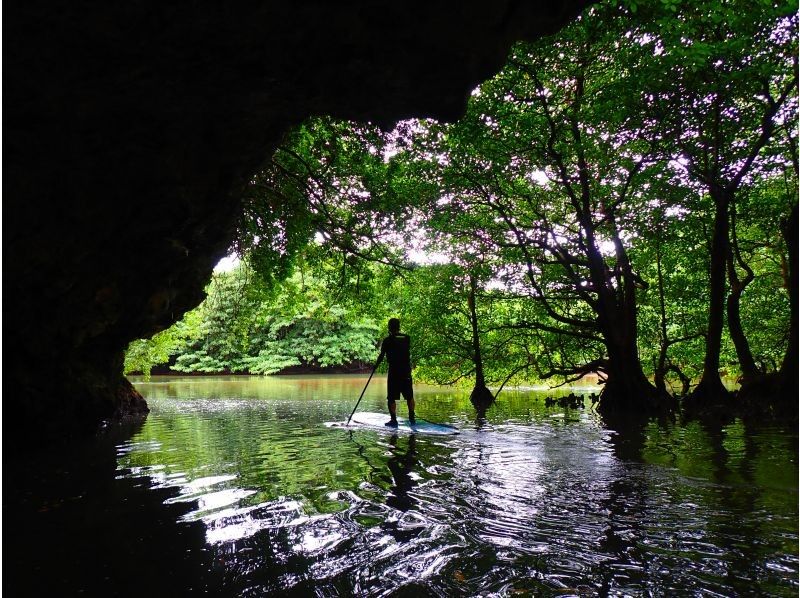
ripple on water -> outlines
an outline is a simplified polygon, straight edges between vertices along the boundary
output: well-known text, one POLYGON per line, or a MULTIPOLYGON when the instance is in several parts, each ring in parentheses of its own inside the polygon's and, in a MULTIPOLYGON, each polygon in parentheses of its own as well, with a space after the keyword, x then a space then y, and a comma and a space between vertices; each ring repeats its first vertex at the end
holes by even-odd
MULTIPOLYGON (((797 480, 783 469, 798 462, 790 438, 746 436, 741 427, 727 427, 720 442, 698 428, 647 429, 639 459, 619 457, 620 435, 604 428, 590 415, 531 410, 530 404, 504 406, 503 416, 476 426, 467 402, 460 413, 431 413, 431 420, 449 420, 462 428, 461 435, 442 439, 328 428, 322 422, 346 419, 353 401, 260 400, 229 397, 157 401, 140 435, 117 448, 121 476, 150 478, 155 485, 177 487, 180 494, 169 500, 195 505, 183 518, 204 522, 207 542, 219 557, 232 595, 263 595, 267 593, 389 595, 402 588, 409 593, 444 595, 570 594, 575 595, 734 595, 759 590, 766 594, 791 595, 797 593, 797 480)), ((382 396, 365 396, 365 409, 380 411, 382 396)))

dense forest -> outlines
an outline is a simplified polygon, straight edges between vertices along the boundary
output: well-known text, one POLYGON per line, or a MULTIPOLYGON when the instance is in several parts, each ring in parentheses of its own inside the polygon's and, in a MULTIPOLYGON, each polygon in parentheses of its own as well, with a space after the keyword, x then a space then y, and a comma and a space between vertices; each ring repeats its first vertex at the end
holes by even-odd
POLYGON ((601 403, 606 409, 662 410, 677 394, 702 405, 729 399, 723 376, 738 380, 741 397, 797 396, 797 106, 798 62, 796 3, 662 0, 654 3, 608 2, 595 5, 557 35, 514 47, 502 72, 473 91, 463 118, 451 124, 422 119, 403 121, 388 132, 373 124, 314 117, 293 130, 248 187, 234 251, 242 258, 237 269, 213 276, 206 301, 167 331, 129 346, 125 370, 146 372, 159 363, 179 372, 233 372, 269 374, 300 368, 358 368, 372 363, 388 317, 397 315, 412 338, 416 379, 445 384, 466 383, 488 399, 507 384, 545 380, 556 384, 595 374, 604 385, 601 403))

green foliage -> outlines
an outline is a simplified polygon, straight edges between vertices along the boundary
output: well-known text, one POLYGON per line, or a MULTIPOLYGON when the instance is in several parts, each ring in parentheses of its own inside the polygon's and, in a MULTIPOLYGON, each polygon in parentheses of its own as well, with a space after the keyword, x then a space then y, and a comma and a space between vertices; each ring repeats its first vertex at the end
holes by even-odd
POLYGON ((174 327, 146 341, 135 341, 128 350, 129 371, 149 369, 154 364, 167 362, 170 356, 175 357, 171 369, 180 372, 273 374, 294 366, 316 369, 357 365, 374 361, 382 327, 377 324, 382 313, 366 314, 363 306, 354 299, 348 306, 345 302, 335 303, 335 295, 311 271, 304 261, 300 260, 295 273, 276 286, 267 286, 261 278, 254 276, 249 265, 245 263, 232 272, 215 275, 207 290, 207 299, 174 327))
MULTIPOLYGON (((178 328, 130 346, 126 368, 143 369, 172 355, 176 371, 274 373, 293 366, 326 367, 373 361, 386 318, 398 314, 411 338, 417 378, 440 383, 459 382, 474 376, 477 341, 487 381, 497 385, 527 377, 568 378, 590 372, 608 373, 612 355, 624 347, 649 376, 700 375, 709 326, 709 284, 713 247, 713 226, 721 204, 714 196, 723 187, 729 195, 730 243, 735 249, 726 294, 736 278, 749 281, 740 296, 742 327, 761 368, 775 369, 788 343, 789 303, 785 285, 786 252, 779 226, 797 200, 797 7, 786 3, 703 0, 646 2, 623 0, 594 5, 554 37, 515 46, 504 69, 474 92, 464 117, 455 124, 409 119, 388 133, 374 126, 314 117, 288 134, 268 165, 253 178, 246 193, 236 249, 247 258, 245 267, 212 280, 207 300, 178 328), (437 255, 440 265, 411 266, 414 253, 437 255)), ((733 373, 739 356, 726 332, 720 342, 721 365, 733 373)))
MULTIPOLYGON (((789 283, 785 280, 788 251, 780 234, 780 219, 784 216, 795 197, 797 184, 793 171, 788 171, 786 179, 774 177, 761 181, 759 185, 749 187, 737 199, 737 210, 747 217, 743 219, 737 218, 736 241, 745 263, 753 272, 753 281, 745 290, 742 297, 742 324, 757 363, 765 371, 775 371, 787 350, 789 327, 789 297, 785 289, 789 283)), ((735 361, 735 355, 729 355, 729 361, 735 361)))
POLYGON ((191 311, 185 315, 183 319, 168 329, 160 332, 148 339, 138 339, 131 342, 126 350, 124 365, 124 374, 140 373, 149 379, 152 367, 168 363, 171 357, 182 350, 197 337, 201 324, 198 311, 191 311))
POLYGON ((254 176, 245 194, 235 248, 241 256, 247 256, 256 273, 268 284, 279 281, 290 273, 293 262, 316 236, 345 255, 383 263, 400 263, 403 255, 395 246, 382 241, 403 228, 409 213, 404 201, 398 201, 395 186, 402 186, 402 177, 390 173, 391 165, 383 158, 388 137, 375 126, 337 121, 329 118, 312 118, 290 132, 265 168, 254 176))

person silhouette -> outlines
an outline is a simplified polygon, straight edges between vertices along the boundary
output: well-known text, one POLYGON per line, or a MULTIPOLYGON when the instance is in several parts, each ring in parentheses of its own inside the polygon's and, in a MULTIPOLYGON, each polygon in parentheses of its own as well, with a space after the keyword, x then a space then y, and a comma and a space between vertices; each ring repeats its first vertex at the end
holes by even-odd
POLYGON ((380 353, 375 366, 377 368, 385 357, 388 363, 387 390, 387 401, 390 417, 390 421, 385 424, 388 426, 397 427, 396 408, 396 402, 402 394, 407 403, 410 423, 415 423, 415 406, 411 375, 410 350, 410 337, 400 332, 400 320, 392 317, 388 322, 389 335, 382 341, 380 353))

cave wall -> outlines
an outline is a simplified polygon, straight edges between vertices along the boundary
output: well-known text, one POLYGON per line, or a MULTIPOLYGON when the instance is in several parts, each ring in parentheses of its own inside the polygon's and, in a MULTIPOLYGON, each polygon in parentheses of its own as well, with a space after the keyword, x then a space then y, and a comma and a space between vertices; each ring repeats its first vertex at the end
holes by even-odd
POLYGON ((146 411, 145 403, 121 375, 122 352, 129 341, 164 329, 199 302, 216 261, 225 254, 233 234, 240 190, 288 128, 315 113, 386 124, 415 115, 454 120, 462 112, 470 89, 500 69, 512 42, 552 33, 576 15, 587 1, 456 0, 444 2, 300 2, 168 3, 139 0, 101 3, 33 0, 4 5, 3 398, 5 446, 13 445, 20 420, 35 423, 46 438, 94 428, 102 420, 146 411))

